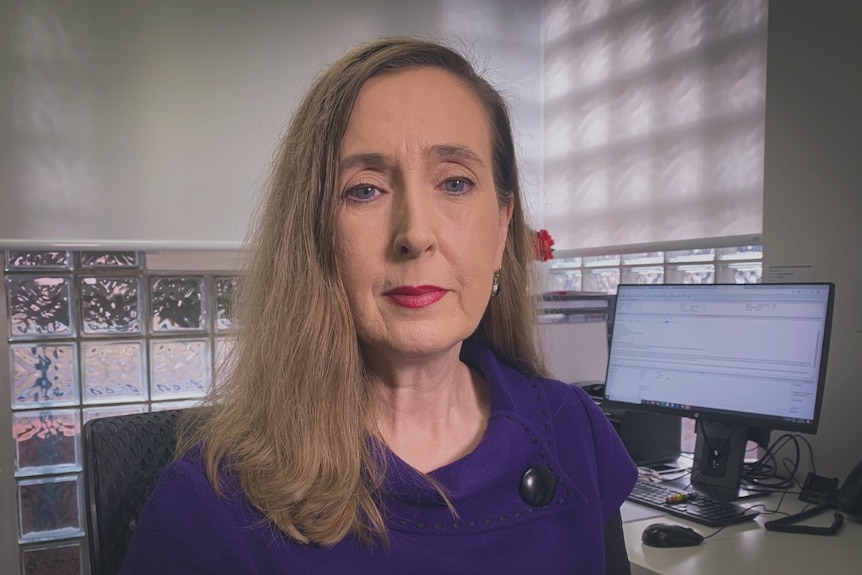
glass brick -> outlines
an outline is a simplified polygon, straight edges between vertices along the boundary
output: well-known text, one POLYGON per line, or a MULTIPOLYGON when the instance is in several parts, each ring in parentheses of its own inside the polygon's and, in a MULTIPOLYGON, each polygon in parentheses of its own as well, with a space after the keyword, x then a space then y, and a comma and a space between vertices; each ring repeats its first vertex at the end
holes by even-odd
POLYGON ((74 543, 66 543, 59 545, 48 545, 36 547, 22 547, 20 553, 21 575, 82 575, 82 542, 78 541, 74 543))
POLYGON ((54 269, 71 269, 72 258, 69 251, 7 251, 5 254, 5 270, 31 270, 54 269))
POLYGON ((150 372, 151 396, 153 400, 170 399, 183 399, 201 397, 207 392, 210 384, 210 366, 209 341, 205 339, 189 339, 185 340, 154 340, 150 342, 150 372))
POLYGON ((117 405, 92 407, 84 408, 82 415, 82 425, 93 419, 123 415, 144 413, 148 410, 146 404, 130 404, 128 405, 117 405))
POLYGON ((79 393, 76 345, 67 343, 39 344, 11 344, 10 349, 12 378, 11 385, 11 404, 13 409, 31 409, 44 407, 76 405, 80 402, 79 393))
POLYGON ((548 271, 554 278, 560 287, 559 289, 566 291, 581 291, 582 285, 582 273, 580 269, 569 269, 559 270, 552 268, 548 271))
POLYGON ((603 256, 592 256, 583 258, 583 263, 584 267, 593 267, 616 266, 620 265, 621 257, 618 255, 607 255, 603 256))
POLYGON ((555 270, 560 269, 579 269, 582 264, 582 258, 578 257, 574 257, 570 258, 556 258, 550 261, 550 267, 555 270))
POLYGON ((763 250, 762 245, 752 245, 748 246, 742 246, 726 248, 721 248, 717 250, 717 257, 719 261, 738 260, 761 260, 763 257, 763 250))
POLYGON ((666 259, 667 263, 704 262, 712 262, 715 258, 715 250, 711 248, 709 249, 696 249, 673 251, 668 251, 666 254, 666 259))
POLYGON ((632 254, 626 254, 622 256, 622 265, 639 265, 660 264, 664 264, 664 252, 659 251, 657 252, 648 252, 632 254))
POLYGON ((97 277, 82 277, 79 284, 82 325, 83 335, 130 334, 137 334, 141 332, 140 315, 140 279, 135 277, 119 278, 97 277))
POLYGON ((151 328, 153 332, 171 332, 200 331, 206 329, 204 296, 205 292, 205 280, 201 277, 151 277, 150 282, 150 300, 151 328))
POLYGON ((103 252, 88 251, 79 253, 79 264, 81 269, 116 268, 136 268, 140 266, 138 252, 130 251, 111 251, 103 252))
POLYGON ((77 471, 81 470, 80 451, 80 419, 78 409, 31 412, 19 412, 13 414, 13 437, 15 441, 15 475, 19 476, 77 471))
POLYGON ((583 277, 583 291, 588 292, 615 294, 620 281, 620 273, 619 268, 600 268, 586 270, 583 277))
POLYGON ((228 331, 232 326, 232 308, 237 282, 237 276, 218 276, 214 278, 216 295, 215 300, 216 313, 215 322, 216 331, 228 331))
POLYGON ((711 284, 715 283, 715 266, 712 264, 691 264, 685 265, 668 266, 667 271, 666 283, 677 284, 711 284))
POLYGON ((108 342, 82 342, 83 403, 88 404, 146 401, 148 392, 145 370, 144 343, 139 341, 112 341, 108 342))
POLYGON ((67 277, 44 277, 13 275, 6 278, 11 340, 38 337, 68 337, 74 335, 70 303, 71 299, 71 280, 67 277))
POLYGON ((81 508, 82 488, 79 475, 20 480, 17 485, 19 513, 19 543, 71 538, 83 536, 81 508))
POLYGON ((718 283, 753 284, 757 284, 762 282, 762 262, 758 261, 752 262, 737 262, 725 264, 718 264, 717 271, 718 283))
POLYGON ((222 381, 229 374, 236 359, 234 355, 232 355, 236 341, 235 338, 225 337, 215 338, 213 343, 214 367, 214 371, 217 375, 216 381, 222 381))
POLYGON ((150 411, 153 412, 164 411, 178 409, 188 409, 202 406, 200 400, 182 400, 178 401, 159 401, 151 403, 150 411))
POLYGON ((628 284, 660 284, 664 283, 664 266, 636 266, 634 267, 627 267, 623 269, 622 282, 628 284))

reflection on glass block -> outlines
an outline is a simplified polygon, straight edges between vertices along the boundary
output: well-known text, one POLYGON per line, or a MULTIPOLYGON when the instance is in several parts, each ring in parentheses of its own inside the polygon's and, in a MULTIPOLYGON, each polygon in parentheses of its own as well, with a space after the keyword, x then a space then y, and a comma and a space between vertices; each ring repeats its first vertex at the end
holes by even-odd
POLYGON ((740 262, 725 264, 719 264, 717 269, 718 283, 755 284, 762 283, 762 264, 759 260, 754 262, 740 262))
POLYGON ((79 414, 77 410, 53 410, 36 412, 22 412, 13 414, 13 437, 16 443, 15 458, 16 476, 77 471, 81 469, 79 450, 80 433, 79 414))
POLYGON ((59 545, 32 547, 22 547, 20 555, 21 559, 21 571, 23 575, 82 575, 82 546, 81 542, 70 543, 59 545))
POLYGON ((232 353, 235 343, 235 339, 228 337, 219 337, 214 340, 214 365, 217 376, 216 381, 222 381, 230 372, 235 359, 232 353))
POLYGON ((6 258, 5 269, 10 270, 61 269, 70 269, 72 260, 68 251, 6 251, 6 258))
POLYGON ((216 299, 215 303, 216 309, 215 326, 217 331, 226 331, 230 329, 232 324, 232 308, 237 280, 236 276, 217 276, 215 279, 216 299))
POLYGON ((205 283, 203 277, 151 277, 150 282, 150 312, 152 320, 152 330, 156 332, 183 331, 199 331, 206 328, 205 317, 205 307, 202 300, 205 292, 205 283))
POLYGON ((664 270, 663 266, 645 266, 641 267, 624 268, 623 275, 623 283, 630 284, 660 284, 664 283, 664 270))
POLYGON ((668 266, 667 273, 666 283, 679 284, 711 284, 715 283, 714 265, 710 264, 702 264, 698 265, 686 265, 668 266))
POLYGON ((606 268, 602 269, 590 269, 584 274, 583 281, 583 291, 588 292, 602 292, 610 294, 615 294, 620 281, 620 273, 619 268, 606 268))
POLYGON ((70 279, 66 277, 40 277, 16 275, 6 277, 6 284, 9 309, 10 337, 16 339, 36 337, 70 336, 74 334, 70 305, 71 298, 70 279))
POLYGON ((668 251, 666 255, 666 262, 671 263, 696 262, 712 262, 715 258, 715 249, 692 249, 690 250, 668 251))
POLYGON ((719 260, 747 260, 762 259, 763 255, 763 250, 762 245, 752 245, 748 246, 744 246, 725 248, 721 248, 717 250, 717 255, 719 260))
POLYGON ((82 328, 84 334, 131 334, 140 333, 140 280, 134 277, 130 278, 85 277, 80 279, 80 293, 82 328))
POLYGON ((578 257, 573 257, 571 258, 557 258, 550 260, 550 264, 551 268, 555 270, 560 269, 580 269, 582 262, 582 258, 578 257))
POLYGON ((127 268, 139 266, 138 253, 133 251, 111 251, 107 252, 80 252, 79 259, 80 267, 85 269, 96 268, 127 268))
POLYGON ((209 342, 205 339, 196 339, 192 340, 154 340, 150 342, 150 368, 151 396, 153 400, 164 399, 180 399, 202 397, 208 389, 210 382, 210 365, 209 342))
POLYGON ((582 274, 581 270, 556 270, 552 268, 549 273, 554 276, 559 289, 566 291, 581 291, 582 285, 582 274))
POLYGON ((608 255, 606 256, 592 256, 583 258, 583 263, 584 267, 598 267, 620 265, 620 255, 608 255))
POLYGON ((141 413, 145 413, 147 409, 146 404, 131 404, 127 405, 118 405, 91 407, 83 409, 82 425, 91 419, 141 413))
POLYGON ((16 344, 10 345, 11 367, 12 378, 11 385, 12 409, 29 409, 52 406, 75 405, 79 403, 79 387, 77 383, 77 356, 75 344, 16 344))
POLYGON ((643 252, 645 253, 628 254, 622 255, 622 263, 625 265, 637 265, 660 264, 664 263, 664 252, 643 252))
POLYGON ((113 341, 115 342, 82 343, 83 400, 85 404, 143 401, 147 399, 147 391, 143 342, 136 341, 113 341))
POLYGON ((200 400, 182 400, 180 401, 162 401, 152 402, 150 410, 151 412, 164 411, 178 409, 187 409, 201 406, 200 400))
POLYGON ((19 525, 19 543, 77 537, 83 535, 81 516, 81 486, 79 476, 59 476, 50 478, 22 480, 18 482, 19 525))

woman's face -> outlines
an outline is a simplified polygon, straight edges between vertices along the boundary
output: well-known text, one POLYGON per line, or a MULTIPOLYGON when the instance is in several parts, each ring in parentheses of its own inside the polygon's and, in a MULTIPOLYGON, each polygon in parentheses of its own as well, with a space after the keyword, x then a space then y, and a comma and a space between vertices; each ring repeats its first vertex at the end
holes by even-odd
POLYGON ((336 247, 339 267, 361 343, 372 364, 377 357, 394 359, 427 356, 450 350, 475 331, 489 301, 493 274, 502 261, 512 207, 499 205, 494 185, 491 143, 486 113, 473 93, 451 74, 435 68, 422 68, 371 78, 359 92, 342 144, 338 181, 340 197, 336 229, 336 247))

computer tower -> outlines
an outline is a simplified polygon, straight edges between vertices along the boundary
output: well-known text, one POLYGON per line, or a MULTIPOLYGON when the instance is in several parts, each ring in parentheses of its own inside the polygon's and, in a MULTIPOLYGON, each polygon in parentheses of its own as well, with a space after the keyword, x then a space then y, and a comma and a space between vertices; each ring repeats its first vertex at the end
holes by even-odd
POLYGON ((602 407, 603 410, 620 436, 629 454, 637 465, 648 465, 675 461, 681 454, 681 417, 602 407))

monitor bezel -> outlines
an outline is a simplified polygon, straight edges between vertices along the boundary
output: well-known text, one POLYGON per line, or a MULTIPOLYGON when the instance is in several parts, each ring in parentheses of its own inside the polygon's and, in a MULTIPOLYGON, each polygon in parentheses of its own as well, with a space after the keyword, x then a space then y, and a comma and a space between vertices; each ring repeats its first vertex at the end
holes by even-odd
MULTIPOLYGON (((722 422, 753 427, 813 434, 817 432, 820 424, 822 403, 825 390, 834 306, 835 283, 829 282, 793 282, 777 284, 737 284, 729 283, 707 284, 619 284, 617 293, 616 306, 620 303, 620 288, 626 291, 631 289, 656 291, 672 287, 682 287, 698 289, 714 289, 718 287, 737 287, 741 289, 758 289, 758 285, 765 287, 788 286, 828 287, 828 291, 824 329, 814 411, 811 423, 790 421, 780 417, 730 411, 707 409, 689 409, 627 402, 610 399, 608 395, 606 375, 602 404, 612 408, 685 417, 698 420, 722 422)), ((607 375, 612 360, 615 331, 612 325, 608 355, 607 375)), ((618 321, 619 314, 614 313, 614 322, 618 321)))

